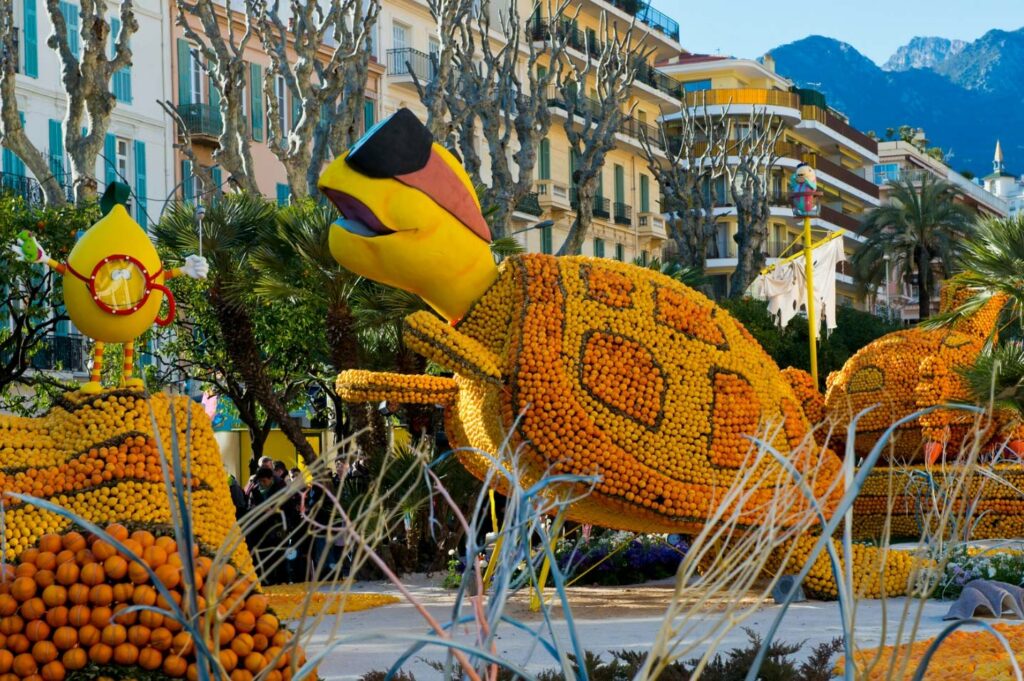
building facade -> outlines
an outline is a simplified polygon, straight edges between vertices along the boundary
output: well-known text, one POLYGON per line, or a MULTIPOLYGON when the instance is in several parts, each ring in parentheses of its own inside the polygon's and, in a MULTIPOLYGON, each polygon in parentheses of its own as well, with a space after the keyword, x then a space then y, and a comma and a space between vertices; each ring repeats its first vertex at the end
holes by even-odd
MULTIPOLYGON (((654 62, 680 52, 678 23, 643 2, 584 0, 574 21, 564 20, 558 29, 567 33, 567 57, 580 64, 600 53, 599 35, 601 12, 619 27, 628 26, 635 15, 637 36, 644 36, 646 46, 653 51, 634 84, 627 106, 633 110, 617 137, 616 147, 607 155, 594 208, 594 220, 582 253, 628 261, 659 256, 666 237, 657 184, 649 172, 639 138, 643 130, 652 141, 659 140, 656 125, 661 109, 677 107, 680 94, 677 83, 655 69, 654 62)), ((554 91, 548 97, 553 117, 547 137, 538 146, 535 173, 535 194, 520 203, 514 216, 515 237, 531 252, 556 253, 566 237, 575 217, 574 160, 564 128, 567 108, 554 91), (553 224, 538 228, 533 226, 549 220, 553 224)), ((440 53, 436 24, 421 0, 388 0, 383 6, 377 28, 377 52, 388 68, 382 87, 380 116, 386 116, 404 106, 424 116, 413 75, 423 82, 430 78, 431 55, 440 53)), ((547 17, 531 17, 533 4, 520 0, 520 14, 527 22, 523 39, 541 43, 549 39, 547 17)), ((593 81, 579 86, 582 95, 593 97, 593 81)), ((477 143, 486 173, 487 144, 477 143)), ((493 26, 498 26, 499 3, 493 3, 493 26)), ((527 57, 523 50, 523 69, 527 57)))
POLYGON ((993 172, 984 178, 984 188, 1007 203, 1007 214, 1012 217, 1024 214, 1024 176, 1018 177, 1006 171, 1003 152, 999 141, 997 141, 993 160, 993 172))
MULTIPOLYGON (((765 110, 785 126, 775 150, 779 158, 771 174, 771 220, 767 250, 769 265, 779 258, 794 254, 801 246, 802 221, 795 220, 788 198, 788 177, 800 162, 808 163, 815 168, 819 190, 823 191, 820 216, 812 220, 816 239, 840 229, 845 230, 844 247, 850 255, 861 240, 857 233, 864 213, 880 204, 878 186, 865 177, 865 170, 878 162, 878 142, 850 126, 843 114, 828 106, 824 96, 812 90, 799 90, 787 79, 774 71, 774 61, 768 56, 759 61, 704 55, 683 54, 659 64, 661 71, 682 82, 682 105, 695 113, 734 117, 733 135, 743 135, 752 112, 765 110)), ((717 294, 724 295, 737 262, 736 213, 722 178, 716 192, 720 205, 714 209, 719 217, 719 232, 714 253, 710 253, 707 266, 717 294)), ((836 273, 837 299, 841 304, 862 304, 847 264, 841 264, 836 273)))
MULTIPOLYGON (((968 206, 982 217, 1005 217, 1010 211, 1009 201, 992 193, 985 187, 965 177, 937 159, 925 153, 913 143, 901 140, 879 142, 878 148, 879 161, 873 168, 872 179, 879 187, 883 204, 889 202, 890 184, 910 178, 916 181, 926 173, 951 185, 956 193, 956 200, 968 206)), ((875 298, 875 310, 878 314, 893 317, 906 324, 916 323, 919 319, 918 287, 915 283, 901 280, 891 272, 875 298)), ((939 300, 933 295, 932 313, 938 313, 939 300)), ((997 150, 997 155, 1001 157, 1001 151, 997 150)))

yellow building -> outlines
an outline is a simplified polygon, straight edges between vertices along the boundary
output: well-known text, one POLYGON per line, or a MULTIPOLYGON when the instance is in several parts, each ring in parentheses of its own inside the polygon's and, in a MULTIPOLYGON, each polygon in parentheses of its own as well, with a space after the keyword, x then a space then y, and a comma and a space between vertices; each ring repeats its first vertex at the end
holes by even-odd
MULTIPOLYGON (((632 116, 625 122, 615 149, 608 153, 601 177, 600 195, 595 202, 595 219, 583 249, 583 254, 628 260, 659 255, 667 236, 660 209, 658 185, 648 171, 640 143, 641 131, 646 129, 651 141, 659 140, 656 124, 662 110, 677 107, 681 91, 678 83, 654 68, 654 62, 680 53, 678 23, 638 0, 584 0, 575 21, 564 21, 560 30, 568 32, 566 57, 583 66, 589 50, 593 56, 599 53, 601 13, 623 30, 636 15, 636 37, 645 36, 645 45, 653 52, 634 85, 626 108, 632 108, 632 116)), ((529 251, 556 252, 564 240, 574 219, 575 194, 572 180, 573 160, 564 128, 567 112, 554 91, 548 97, 553 117, 549 134, 537 151, 535 195, 521 202, 514 217, 517 237, 529 251), (536 223, 552 219, 553 226, 534 229, 536 223)), ((378 24, 377 55, 388 69, 382 83, 381 116, 386 116, 403 106, 424 115, 411 71, 423 82, 430 77, 431 54, 440 52, 437 29, 425 3, 418 0, 384 0, 378 24)), ((534 4, 520 0, 520 13, 527 25, 522 40, 547 41, 547 18, 530 17, 534 4)), ((594 89, 594 82, 581 85, 580 94, 590 96, 594 89)), ((497 15, 500 3, 493 3, 493 27, 499 26, 497 15)), ((476 147, 483 156, 488 146, 480 140, 476 147)), ((526 51, 522 50, 525 70, 526 51)))
MULTIPOLYGON (((796 89, 791 81, 776 73, 770 55, 759 61, 704 55, 679 55, 659 64, 660 70, 681 82, 683 91, 682 104, 694 112, 734 116, 733 135, 743 134, 745 123, 753 111, 766 109, 784 124, 784 130, 777 144, 779 159, 772 174, 771 192, 771 220, 767 253, 770 264, 778 256, 796 253, 793 243, 801 239, 801 226, 793 216, 788 199, 788 177, 801 161, 815 167, 819 190, 823 191, 821 214, 812 221, 816 235, 845 229, 844 245, 849 257, 862 239, 857 234, 864 212, 879 206, 879 188, 865 175, 878 161, 878 146, 876 141, 853 128, 842 114, 827 106, 824 96, 816 91, 796 89)), ((708 254, 708 270, 718 294, 724 294, 737 261, 736 228, 736 213, 724 188, 724 178, 718 194, 726 199, 715 209, 721 220, 714 251, 708 254)), ((836 272, 838 302, 846 304, 861 304, 846 262, 836 272)))

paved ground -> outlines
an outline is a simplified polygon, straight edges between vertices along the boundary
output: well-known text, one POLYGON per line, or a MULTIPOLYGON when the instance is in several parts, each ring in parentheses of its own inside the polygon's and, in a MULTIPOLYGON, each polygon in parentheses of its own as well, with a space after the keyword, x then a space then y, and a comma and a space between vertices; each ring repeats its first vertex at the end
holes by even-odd
MULTIPOLYGON (((319 668, 320 675, 329 680, 357 680, 367 671, 388 668, 410 645, 408 637, 424 634, 428 629, 422 617, 406 602, 371 610, 345 614, 341 623, 323 622, 314 635, 308 650, 314 654, 332 641, 357 637, 357 641, 345 642, 331 651, 319 668)), ((577 631, 586 648, 598 652, 616 649, 646 650, 657 635, 672 588, 670 581, 630 587, 584 587, 570 589, 577 631)), ((790 607, 780 640, 809 642, 807 647, 842 635, 837 604, 808 601, 790 607)), ((857 608, 856 644, 863 647, 878 645, 883 635, 883 619, 886 642, 891 643, 907 599, 890 599, 883 608, 881 601, 863 601, 857 608)), ((526 632, 507 625, 499 631, 497 652, 535 672, 553 666, 545 651, 538 650, 526 632)), ((409 588, 431 615, 442 621, 450 621, 453 595, 434 580, 418 575, 409 579, 409 588)), ((932 600, 926 603, 921 617, 919 638, 928 638, 943 628, 942 616, 950 604, 932 600)), ((417 655, 405 668, 416 674, 418 681, 435 681, 440 674, 427 666, 422 658, 437 659, 444 656, 435 648, 417 655)), ((766 632, 778 610, 776 605, 764 606, 742 625, 762 633, 766 632)), ((529 611, 525 598, 515 598, 508 604, 507 613, 538 628, 541 624, 537 616, 529 611)), ((725 636, 718 648, 725 650, 747 642, 743 631, 738 627, 725 636)), ((706 610, 690 640, 709 630, 715 620, 714 606, 706 610)), ((383 583, 359 583, 357 590, 397 594, 393 586, 383 583)), ((563 618, 554 622, 555 633, 567 640, 567 628, 563 618)), ((473 633, 464 628, 459 636, 471 641, 473 633)))

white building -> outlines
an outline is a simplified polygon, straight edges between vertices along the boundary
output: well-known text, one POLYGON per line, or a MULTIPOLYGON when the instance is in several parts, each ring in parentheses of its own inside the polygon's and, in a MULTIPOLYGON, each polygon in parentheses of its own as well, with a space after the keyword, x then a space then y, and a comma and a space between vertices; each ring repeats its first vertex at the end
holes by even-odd
MULTIPOLYGON (((107 182, 118 177, 133 189, 131 212, 143 227, 155 222, 173 185, 172 150, 173 127, 157 101, 169 99, 171 74, 170 57, 171 15, 164 0, 138 0, 134 3, 139 29, 132 37, 133 65, 112 78, 111 86, 119 101, 113 112, 103 151, 96 168, 101 192, 107 182)), ((53 28, 43 0, 14 0, 18 51, 17 96, 28 136, 43 153, 49 155, 52 170, 70 186, 69 163, 64 151, 63 121, 66 109, 66 97, 61 81, 61 64, 56 52, 46 45, 53 28)), ((24 165, 11 151, 4 148, 2 158, 2 185, 33 200, 40 195, 38 185, 24 165)), ((68 25, 71 50, 81 51, 81 41, 78 3, 62 0, 60 5, 68 25)), ((119 29, 119 3, 109 3, 108 10, 114 37, 119 29)))
POLYGON ((1000 142, 997 140, 993 162, 993 173, 984 178, 984 186, 987 191, 1007 202, 1009 217, 1015 217, 1024 211, 1024 176, 1016 177, 1005 170, 1003 153, 1000 142))

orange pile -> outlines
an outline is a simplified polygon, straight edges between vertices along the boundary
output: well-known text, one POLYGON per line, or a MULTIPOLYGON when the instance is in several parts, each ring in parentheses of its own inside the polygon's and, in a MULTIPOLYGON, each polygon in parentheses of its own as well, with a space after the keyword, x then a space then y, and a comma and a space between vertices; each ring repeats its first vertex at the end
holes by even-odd
MULTIPOLYGON (((92 663, 101 675, 127 678, 156 671, 168 677, 197 678, 196 645, 180 621, 151 611, 122 612, 132 604, 171 608, 171 604, 156 590, 144 565, 104 540, 71 531, 62 535, 46 534, 0 574, 0 681, 24 679, 58 681, 92 663)), ((213 575, 211 559, 197 555, 194 576, 199 614, 192 614, 219 664, 213 675, 233 681, 252 681, 254 675, 269 667, 268 681, 288 681, 305 659, 269 609, 267 597, 253 592, 255 581, 226 565, 213 575)), ((152 568, 177 605, 187 609, 186 585, 182 578, 183 559, 173 538, 139 530, 131 533, 121 524, 110 524, 105 530, 152 568)))

